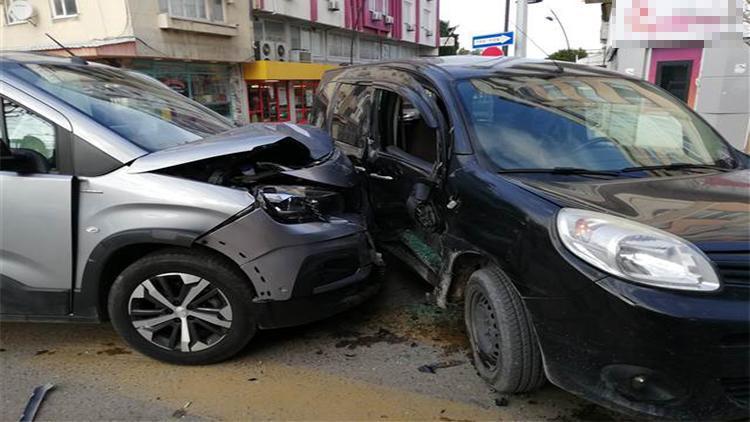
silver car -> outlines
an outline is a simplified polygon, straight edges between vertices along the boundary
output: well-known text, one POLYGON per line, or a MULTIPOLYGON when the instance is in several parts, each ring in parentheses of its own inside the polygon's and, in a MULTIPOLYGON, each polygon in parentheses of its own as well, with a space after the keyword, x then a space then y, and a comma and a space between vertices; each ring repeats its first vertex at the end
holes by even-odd
POLYGON ((290 326, 317 320, 356 305, 377 291, 378 283, 370 274, 379 258, 371 246, 362 214, 362 192, 350 161, 335 149, 328 135, 314 128, 289 124, 235 127, 227 120, 153 80, 107 66, 79 60, 24 53, 4 53, 0 61, 0 128, 0 315, 3 319, 93 321, 110 319, 115 329, 132 347, 156 359, 183 364, 211 363, 230 357, 244 347, 258 329, 290 326))

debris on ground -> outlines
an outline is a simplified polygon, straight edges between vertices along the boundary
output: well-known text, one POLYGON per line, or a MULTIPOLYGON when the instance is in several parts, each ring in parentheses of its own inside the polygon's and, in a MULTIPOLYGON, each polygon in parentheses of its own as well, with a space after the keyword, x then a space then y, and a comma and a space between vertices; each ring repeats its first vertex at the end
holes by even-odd
POLYGON ((129 350, 121 347, 110 347, 112 348, 97 351, 96 354, 98 355, 105 354, 111 356, 116 355, 127 354, 131 354, 133 353, 129 350))
POLYGON ((499 397, 501 398, 496 398, 494 401, 495 405, 499 407, 503 407, 508 406, 509 402, 509 400, 505 397, 499 397))
POLYGON ((48 354, 50 355, 55 353, 55 351, 53 349, 52 351, 45 349, 41 350, 40 350, 35 353, 35 357, 36 356, 48 354))
POLYGON ((464 361, 458 360, 450 360, 448 361, 438 362, 421 366, 417 369, 421 372, 435 374, 437 369, 441 369, 458 366, 464 363, 464 361))
POLYGON ((51 383, 46 384, 41 386, 37 386, 33 391, 21 416, 20 422, 29 422, 34 420, 41 405, 48 392, 55 388, 55 385, 51 383))
POLYGON ((257 382, 258 380, 258 378, 254 377, 252 377, 248 379, 248 381, 253 382, 257 382))
POLYGON ((7 350, 4 348, 0 348, 0 352, 4 352, 7 350))
POLYGON ((320 349, 315 352, 317 355, 322 355, 324 353, 322 349, 321 351, 320 349))
POLYGON ((173 418, 177 418, 178 419, 182 418, 186 416, 188 407, 192 404, 192 401, 189 401, 185 403, 182 408, 176 410, 172 415, 173 418))
POLYGON ((345 348, 352 350, 360 346, 369 347, 374 344, 379 343, 396 344, 405 342, 407 338, 399 336, 384 328, 380 328, 376 334, 370 335, 364 335, 352 336, 355 337, 341 340, 335 344, 335 348, 345 348))
POLYGON ((344 356, 347 357, 351 358, 356 357, 356 354, 350 353, 345 353, 344 356))

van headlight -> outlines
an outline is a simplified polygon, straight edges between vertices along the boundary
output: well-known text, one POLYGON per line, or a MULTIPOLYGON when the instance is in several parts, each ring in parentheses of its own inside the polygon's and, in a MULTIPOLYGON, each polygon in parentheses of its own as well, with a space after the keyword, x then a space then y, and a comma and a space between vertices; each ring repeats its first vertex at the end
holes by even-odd
POLYGON ((719 278, 710 261, 698 248, 674 235, 652 227, 625 219, 601 213, 577 209, 564 208, 557 215, 557 227, 560 238, 565 247, 577 256, 598 269, 627 280, 648 285, 679 290, 712 291, 720 288, 719 278))

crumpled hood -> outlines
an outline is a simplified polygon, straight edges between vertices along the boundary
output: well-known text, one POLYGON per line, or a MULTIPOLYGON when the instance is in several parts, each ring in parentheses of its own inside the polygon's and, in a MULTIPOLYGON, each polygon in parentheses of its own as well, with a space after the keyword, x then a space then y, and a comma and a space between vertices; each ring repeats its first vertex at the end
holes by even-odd
POLYGON ((564 180, 544 180, 528 178, 513 178, 540 195, 563 207, 575 207, 610 213, 634 220, 666 231, 686 239, 706 250, 729 247, 750 250, 750 170, 725 173, 676 177, 644 178, 568 182, 564 180))
POLYGON ((153 172, 204 160, 237 154, 253 153, 276 148, 277 158, 288 158, 295 155, 295 160, 303 162, 291 165, 286 162, 269 162, 280 166, 278 173, 309 181, 340 187, 351 187, 357 183, 353 167, 347 157, 335 149, 331 137, 319 128, 288 123, 276 124, 258 123, 235 129, 197 141, 150 153, 133 161, 127 171, 131 173, 140 173, 153 172))
POLYGON ((128 173, 144 173, 211 158, 245 152, 251 152, 257 148, 267 146, 286 139, 290 139, 299 142, 307 148, 313 161, 323 159, 333 151, 333 143, 329 136, 318 128, 287 123, 282 124, 253 124, 235 129, 196 141, 154 152, 138 158, 132 162, 128 169, 128 173))

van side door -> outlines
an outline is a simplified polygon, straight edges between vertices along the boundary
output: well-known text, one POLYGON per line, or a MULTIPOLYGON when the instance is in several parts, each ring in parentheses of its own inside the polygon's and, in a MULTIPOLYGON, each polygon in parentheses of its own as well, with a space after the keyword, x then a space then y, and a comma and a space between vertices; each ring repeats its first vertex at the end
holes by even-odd
MULTIPOLYGON (((369 181, 369 197, 375 220, 387 239, 398 245, 432 272, 437 274, 442 258, 440 254, 440 235, 444 230, 444 202, 440 184, 440 170, 444 164, 445 147, 442 143, 440 122, 429 104, 430 98, 413 91, 375 85, 373 93, 373 111, 372 133, 367 158, 367 173, 369 181)), ((402 256, 401 251, 392 251, 402 256)))
POLYGON ((3 89, 0 106, 0 266, 0 316, 64 316, 71 311, 70 302, 73 273, 74 182, 69 145, 72 136, 68 122, 66 128, 56 123, 67 123, 66 119, 53 109, 21 92, 0 84, 3 89))

